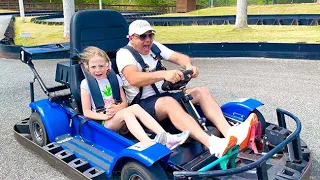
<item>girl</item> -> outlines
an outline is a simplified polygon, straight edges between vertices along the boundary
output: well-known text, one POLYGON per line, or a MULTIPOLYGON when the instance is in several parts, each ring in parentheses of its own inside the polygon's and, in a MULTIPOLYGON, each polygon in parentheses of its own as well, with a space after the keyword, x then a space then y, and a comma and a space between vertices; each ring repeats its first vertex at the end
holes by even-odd
MULTIPOLYGON (((167 146, 171 150, 184 143, 189 136, 190 132, 189 131, 185 131, 179 134, 173 135, 166 133, 164 129, 160 126, 156 120, 137 104, 128 107, 128 104, 123 90, 120 86, 120 92, 122 100, 122 104, 114 104, 110 84, 107 78, 107 74, 111 66, 109 57, 104 51, 96 47, 90 46, 85 48, 81 56, 83 62, 85 67, 89 72, 97 81, 103 98, 105 103, 106 113, 96 113, 92 97, 90 93, 86 79, 82 80, 80 87, 81 89, 81 96, 83 112, 83 115, 91 119, 100 120, 104 126, 117 132, 125 123, 129 130, 140 142, 148 144, 151 142, 158 142, 167 146), (156 138, 154 140, 150 139, 136 118, 138 118, 150 130, 157 134, 156 138)), ((118 76, 119 85, 121 86, 121 80, 118 76)))

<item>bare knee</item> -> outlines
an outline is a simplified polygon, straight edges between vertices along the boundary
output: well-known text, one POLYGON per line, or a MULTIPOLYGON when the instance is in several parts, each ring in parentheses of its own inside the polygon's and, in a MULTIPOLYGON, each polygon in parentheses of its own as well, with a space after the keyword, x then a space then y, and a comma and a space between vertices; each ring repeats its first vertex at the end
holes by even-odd
POLYGON ((140 106, 136 104, 132 104, 134 105, 131 105, 125 108, 127 111, 133 111, 140 107, 140 106))
POLYGON ((194 88, 194 91, 198 93, 199 94, 207 95, 212 93, 210 91, 209 88, 205 87, 204 87, 198 87, 194 88))
POLYGON ((167 96, 168 97, 164 97, 160 98, 156 103, 156 106, 161 107, 159 108, 170 109, 170 107, 178 105, 180 106, 178 102, 174 98, 167 96))
POLYGON ((194 99, 198 99, 198 100, 202 98, 208 99, 206 98, 212 97, 209 88, 205 87, 195 87, 197 88, 193 88, 192 91, 192 95, 194 99))
POLYGON ((159 99, 158 100, 155 105, 155 108, 157 112, 159 112, 167 114, 170 112, 180 110, 178 109, 182 109, 182 108, 178 101, 171 97, 167 96, 168 97, 163 97, 159 99))

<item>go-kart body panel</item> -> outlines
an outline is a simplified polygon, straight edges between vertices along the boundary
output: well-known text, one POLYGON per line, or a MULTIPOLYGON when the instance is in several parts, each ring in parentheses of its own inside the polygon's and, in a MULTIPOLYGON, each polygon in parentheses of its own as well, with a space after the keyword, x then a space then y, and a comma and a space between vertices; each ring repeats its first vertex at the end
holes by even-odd
POLYGON ((94 121, 90 120, 79 127, 79 123, 84 119, 84 116, 78 114, 70 108, 50 101, 49 99, 45 99, 30 103, 30 107, 39 113, 49 137, 50 142, 57 144, 63 148, 69 156, 70 155, 70 151, 78 158, 86 159, 92 167, 97 167, 106 172, 107 177, 111 177, 115 167, 118 171, 123 164, 129 160, 135 160, 143 164, 148 167, 153 165, 156 161, 165 167, 170 156, 171 151, 164 146, 158 143, 152 143, 146 146, 145 146, 140 143, 135 143, 125 138, 117 133, 106 128, 94 121), (81 136, 79 136, 79 132, 81 132, 81 136))
POLYGON ((29 106, 39 114, 46 129, 47 130, 48 138, 50 142, 54 142, 56 137, 60 136, 64 134, 71 134, 72 130, 70 126, 70 121, 65 111, 61 106, 61 105, 51 102, 47 99, 43 99, 35 102, 31 102, 29 106))
POLYGON ((249 114, 257 108, 263 105, 263 103, 255 99, 249 98, 243 98, 237 100, 231 101, 221 106, 221 109, 224 115, 232 119, 234 119, 243 122, 249 115, 249 114))

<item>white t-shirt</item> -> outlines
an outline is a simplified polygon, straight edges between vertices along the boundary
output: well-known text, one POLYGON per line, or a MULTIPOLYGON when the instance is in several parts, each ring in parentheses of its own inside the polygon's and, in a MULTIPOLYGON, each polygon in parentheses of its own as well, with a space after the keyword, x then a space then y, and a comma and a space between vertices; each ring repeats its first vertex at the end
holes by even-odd
MULTIPOLYGON (((142 67, 140 65, 136 60, 129 50, 125 49, 121 49, 117 52, 116 57, 116 61, 119 72, 120 75, 123 82, 123 88, 125 89, 127 101, 131 103, 134 98, 139 92, 139 87, 133 86, 129 83, 122 73, 122 71, 126 66, 131 65, 136 65, 139 71, 142 71, 142 67)), ((140 54, 144 61, 149 67, 150 72, 151 71, 155 70, 157 64, 157 60, 154 59, 155 55, 151 50, 148 55, 144 55, 140 54)), ((168 60, 174 51, 155 41, 152 43, 156 44, 161 51, 161 56, 165 59, 163 60, 168 60)), ((155 95, 155 92, 151 86, 152 85, 148 85, 148 86, 143 87, 143 93, 141 99, 144 99, 153 95, 155 95)), ((155 84, 157 87, 160 93, 165 92, 161 89, 162 83, 163 85, 163 80, 156 83, 155 84)), ((127 45, 131 45, 130 43, 127 45)))
MULTIPOLYGON (((106 105, 107 104, 112 104, 114 102, 112 94, 112 91, 109 80, 107 78, 105 79, 97 80, 101 94, 106 105)), ((92 109, 95 113, 96 109, 91 93, 87 83, 87 80, 85 79, 84 78, 81 82, 80 87, 81 89, 85 89, 90 95, 91 99, 91 103, 92 109)), ((119 84, 120 89, 122 85, 122 81, 121 78, 117 75, 117 77, 119 84)))

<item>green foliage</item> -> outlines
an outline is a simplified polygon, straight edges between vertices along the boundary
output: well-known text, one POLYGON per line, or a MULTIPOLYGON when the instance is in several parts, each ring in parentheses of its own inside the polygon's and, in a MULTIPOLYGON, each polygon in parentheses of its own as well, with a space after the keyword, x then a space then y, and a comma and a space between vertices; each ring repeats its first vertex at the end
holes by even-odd
POLYGON ((174 5, 176 4, 176 0, 136 0, 136 4, 141 5, 174 5))
MULTIPOLYGON (((175 6, 177 0, 102 0, 102 3, 112 5, 127 4, 148 5, 166 5, 175 6)), ((250 5, 277 4, 284 4, 303 3, 313 3, 317 1, 315 0, 248 0, 248 4, 250 5)), ((237 1, 238 0, 213 0, 213 6, 219 7, 222 6, 235 6, 237 1)), ((74 0, 76 5, 77 4, 83 4, 87 3, 92 4, 98 4, 100 0, 74 0)), ((197 0, 197 5, 203 7, 208 7, 208 5, 211 0, 197 0)), ((32 0, 32 2, 50 2, 50 0, 32 0)), ((51 0, 51 2, 60 3, 64 0, 51 0)))
MULTIPOLYGON (((302 3, 312 3, 317 2, 314 0, 248 0, 248 5, 256 5, 273 4, 285 4, 302 3)), ((213 6, 217 7, 226 6, 236 6, 237 2, 237 0, 213 0, 213 6)), ((204 7, 208 7, 208 5, 211 0, 197 0, 197 5, 203 6, 204 7)))

